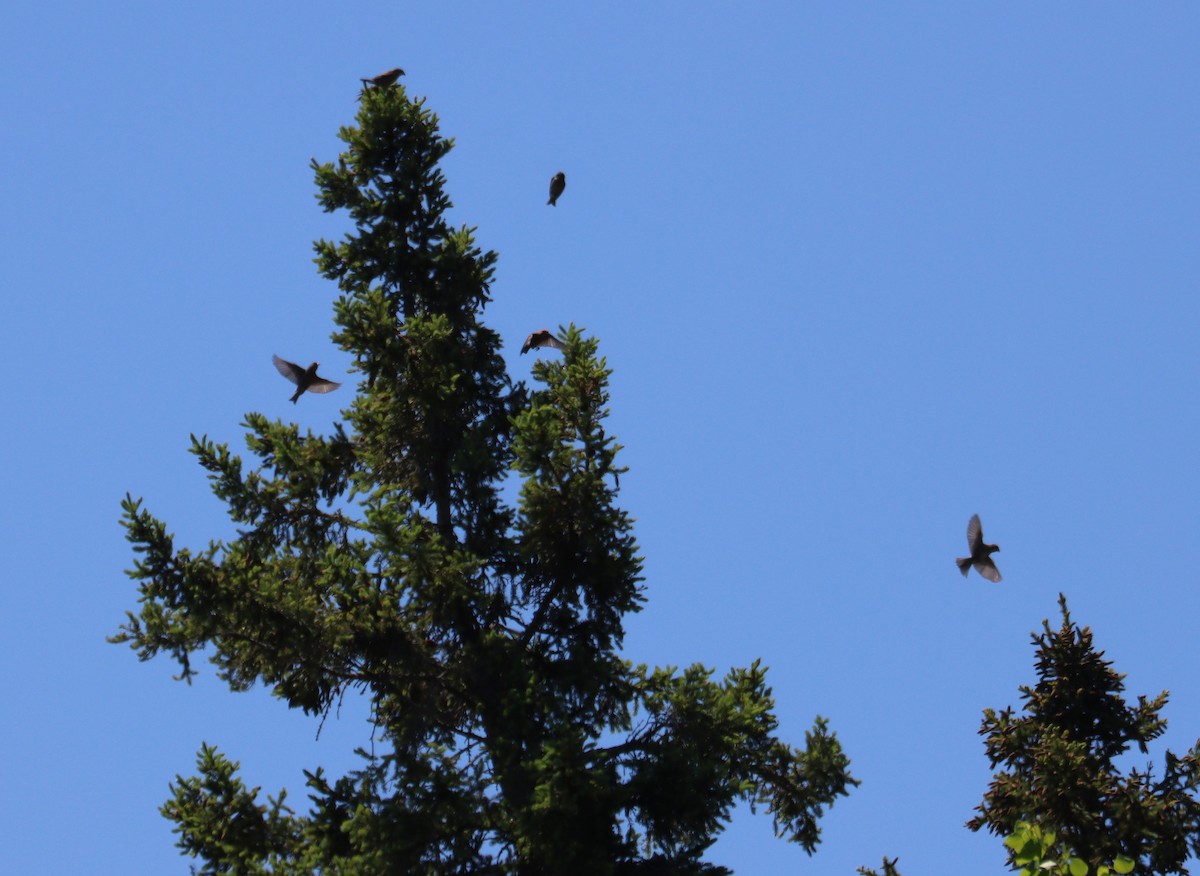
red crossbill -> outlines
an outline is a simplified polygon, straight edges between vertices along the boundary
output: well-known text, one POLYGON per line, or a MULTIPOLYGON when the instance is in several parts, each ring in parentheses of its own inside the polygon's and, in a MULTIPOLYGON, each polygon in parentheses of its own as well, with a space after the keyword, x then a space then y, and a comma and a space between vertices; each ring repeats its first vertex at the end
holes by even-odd
POLYGON ((296 364, 273 355, 273 362, 278 372, 298 387, 289 401, 296 403, 299 397, 306 391, 317 393, 327 393, 339 387, 340 383, 327 380, 317 375, 318 363, 313 363, 306 369, 296 364))
POLYGON ((556 202, 565 189, 566 183, 565 173, 559 171, 551 180, 549 193, 550 197, 547 203, 552 206, 556 206, 556 202))
POLYGON ((973 566, 980 575, 986 579, 996 583, 1001 582, 1001 574, 990 557, 992 553, 1000 551, 997 545, 984 543, 980 517, 976 514, 971 517, 967 530, 967 539, 971 556, 955 560, 964 577, 968 575, 969 569, 973 566))
POLYGON ((542 329, 528 335, 520 352, 524 354, 531 349, 548 347, 555 349, 562 350, 566 348, 566 344, 550 333, 549 329, 542 329))
POLYGON ((365 87, 372 86, 378 88, 388 87, 395 84, 399 77, 405 75, 405 71, 400 68, 395 68, 373 77, 360 79, 365 87))

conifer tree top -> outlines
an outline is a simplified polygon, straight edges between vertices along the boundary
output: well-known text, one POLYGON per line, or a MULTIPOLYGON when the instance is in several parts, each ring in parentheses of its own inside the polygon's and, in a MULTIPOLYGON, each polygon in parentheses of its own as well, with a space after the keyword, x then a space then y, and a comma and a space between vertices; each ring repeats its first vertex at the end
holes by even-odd
POLYGON ((559 329, 560 357, 533 365, 534 389, 507 376, 500 337, 483 322, 497 257, 476 247, 472 229, 449 227, 441 160, 451 148, 432 113, 397 81, 364 88, 356 124, 339 132, 346 149, 334 161, 313 163, 322 208, 347 213, 354 229, 340 240, 315 243, 318 271, 337 284, 333 340, 351 354, 361 379, 329 435, 316 435, 251 412, 245 420, 251 469, 221 443, 194 437, 192 448, 238 528, 238 537, 197 552, 176 548, 165 525, 130 497, 123 507, 142 604, 117 637, 147 659, 165 651, 190 678, 193 654, 203 650, 235 691, 262 682, 291 707, 323 718, 348 691, 368 698, 374 747, 359 769, 332 780, 319 769, 307 773, 311 811, 299 815, 277 799, 265 806, 241 784, 235 763, 206 745, 193 778, 178 777, 163 812, 175 823, 181 849, 206 861, 206 873, 245 868, 282 872, 725 873, 702 859, 739 799, 768 809, 779 833, 811 853, 819 841, 818 817, 855 782, 837 739, 819 717, 799 749, 779 739, 764 668, 732 669, 720 682, 704 667, 653 669, 623 659, 624 617, 646 599, 631 519, 618 504, 619 446, 603 425, 609 410, 608 369, 597 342, 572 325, 559 329))

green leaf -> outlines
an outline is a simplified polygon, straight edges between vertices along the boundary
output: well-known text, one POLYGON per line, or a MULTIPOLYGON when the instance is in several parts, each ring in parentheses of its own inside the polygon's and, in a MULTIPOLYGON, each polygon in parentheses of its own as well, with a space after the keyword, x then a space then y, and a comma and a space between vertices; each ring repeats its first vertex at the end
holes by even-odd
POLYGON ((1068 869, 1071 876, 1087 876, 1088 868, 1087 864, 1083 859, 1072 857, 1068 863, 1068 869))
POLYGON ((1118 855, 1113 862, 1113 870, 1119 874, 1127 874, 1133 872, 1135 865, 1135 860, 1123 855, 1118 855))

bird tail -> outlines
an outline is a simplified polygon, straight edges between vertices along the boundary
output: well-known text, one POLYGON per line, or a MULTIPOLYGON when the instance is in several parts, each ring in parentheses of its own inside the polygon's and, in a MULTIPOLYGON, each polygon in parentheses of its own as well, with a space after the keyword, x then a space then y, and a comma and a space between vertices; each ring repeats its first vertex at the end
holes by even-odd
POLYGON ((555 198, 551 197, 547 202, 547 204, 552 206, 556 206, 555 198))
POLYGON ((956 562, 960 571, 965 578, 968 574, 972 563, 970 556, 966 558, 957 558, 956 562))

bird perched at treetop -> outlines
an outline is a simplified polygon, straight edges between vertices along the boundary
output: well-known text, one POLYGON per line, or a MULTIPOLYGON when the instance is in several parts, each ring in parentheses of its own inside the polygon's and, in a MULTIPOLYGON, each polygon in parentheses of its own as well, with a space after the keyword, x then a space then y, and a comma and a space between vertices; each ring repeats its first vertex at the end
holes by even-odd
POLYGON ((541 329, 530 334, 526 339, 520 353, 524 354, 531 349, 547 347, 560 350, 566 349, 566 344, 550 333, 549 329, 541 329))
POLYGON ((296 403, 299 397, 306 391, 324 394, 337 388, 342 384, 322 378, 317 375, 318 363, 314 362, 306 369, 296 364, 283 359, 274 354, 272 360, 279 373, 297 386, 296 391, 289 401, 296 403))
POLYGON ((964 577, 968 575, 969 569, 973 566, 980 575, 990 581, 997 583, 1001 581, 1001 575, 991 558, 991 554, 1000 550, 997 545, 984 543, 980 517, 976 514, 971 517, 967 529, 967 537, 970 557, 955 559, 959 569, 964 577))
POLYGON ((371 86, 378 88, 382 88, 391 86, 395 84, 399 77, 405 75, 405 71, 400 68, 395 68, 373 77, 360 79, 365 87, 371 86))
POLYGON ((559 171, 551 180, 549 193, 550 197, 547 204, 556 206, 556 201, 562 194, 565 189, 566 183, 565 173, 559 171))

